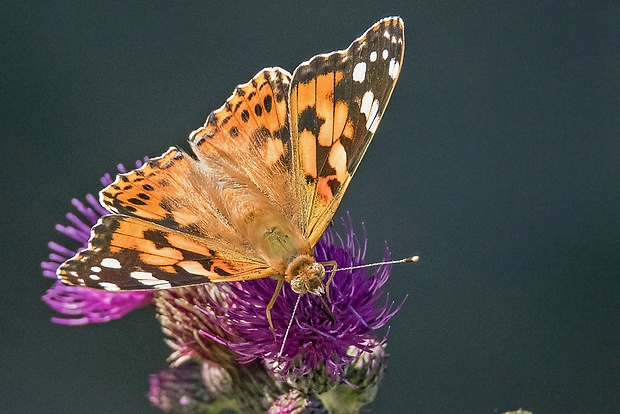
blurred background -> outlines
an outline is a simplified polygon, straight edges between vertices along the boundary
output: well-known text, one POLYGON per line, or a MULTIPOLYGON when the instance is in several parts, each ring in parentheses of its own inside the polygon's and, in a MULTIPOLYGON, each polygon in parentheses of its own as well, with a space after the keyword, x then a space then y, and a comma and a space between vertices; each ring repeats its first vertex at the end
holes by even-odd
POLYGON ((401 76, 379 130, 338 212, 350 211, 355 222, 365 222, 369 239, 369 259, 380 259, 386 240, 396 257, 419 254, 420 263, 395 267, 388 288, 394 300, 409 299, 392 321, 389 340, 390 366, 376 400, 367 413, 497 413, 522 407, 536 413, 615 413, 620 405, 620 58, 620 7, 613 1, 462 1, 216 2, 198 1, 3 1, 0 14, 0 157, 2 249, 0 371, 0 413, 155 413, 146 398, 148 375, 164 368, 167 351, 152 309, 143 309, 110 324, 70 328, 49 323, 52 313, 40 299, 51 283, 40 275, 40 262, 46 258, 48 240, 64 241, 53 229, 71 208, 69 199, 98 191, 100 175, 144 156, 157 156, 170 146, 181 144, 230 93, 264 67, 277 65, 292 71, 299 63, 316 54, 343 48, 383 16, 400 15, 405 21, 407 46, 401 76))

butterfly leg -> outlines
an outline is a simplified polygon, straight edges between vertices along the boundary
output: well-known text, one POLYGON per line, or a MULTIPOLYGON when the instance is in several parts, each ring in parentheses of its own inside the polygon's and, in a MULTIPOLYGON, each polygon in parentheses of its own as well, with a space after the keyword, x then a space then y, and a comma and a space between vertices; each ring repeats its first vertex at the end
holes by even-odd
POLYGON ((274 304, 280 293, 283 285, 284 280, 279 278, 276 288, 272 297, 266 308, 266 316, 271 330, 274 336, 274 341, 277 341, 275 330, 272 320, 271 315, 271 309, 273 308, 274 304))
POLYGON ((331 303, 331 300, 329 291, 329 287, 332 282, 336 272, 337 268, 337 262, 335 261, 329 261, 320 263, 324 266, 331 266, 331 268, 329 276, 325 285, 326 296, 329 303, 331 303))

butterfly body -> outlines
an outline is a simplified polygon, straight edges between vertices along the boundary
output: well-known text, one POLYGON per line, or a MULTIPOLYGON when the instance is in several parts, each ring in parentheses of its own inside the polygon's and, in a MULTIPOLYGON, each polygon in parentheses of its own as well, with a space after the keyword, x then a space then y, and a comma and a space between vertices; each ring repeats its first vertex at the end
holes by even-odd
POLYGON ((266 68, 245 84, 239 85, 224 105, 210 114, 204 126, 190 134, 191 154, 174 147, 136 170, 118 176, 115 182, 101 191, 100 202, 110 212, 93 227, 88 247, 59 267, 57 275, 64 283, 112 291, 171 288, 213 282, 238 281, 269 277, 289 283, 296 293, 324 294, 325 266, 314 259, 313 248, 330 222, 358 165, 370 142, 386 107, 400 71, 404 50, 403 20, 394 17, 381 20, 344 50, 316 56, 300 65, 292 74, 281 68, 266 68))

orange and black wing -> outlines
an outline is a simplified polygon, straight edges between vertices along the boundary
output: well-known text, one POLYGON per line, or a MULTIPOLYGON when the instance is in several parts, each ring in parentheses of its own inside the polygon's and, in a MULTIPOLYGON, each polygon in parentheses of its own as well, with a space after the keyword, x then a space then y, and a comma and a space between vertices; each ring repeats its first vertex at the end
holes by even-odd
POLYGON ((293 74, 289 98, 293 168, 299 204, 302 210, 300 224, 305 236, 312 245, 316 243, 331 220, 356 169, 378 127, 395 85, 403 62, 404 46, 404 27, 401 18, 393 17, 380 20, 345 50, 316 56, 299 66, 293 74))
POLYGON ((102 217, 97 225, 93 227, 88 247, 59 267, 57 274, 65 283, 109 290, 129 290, 166 288, 210 282, 232 281, 262 278, 275 273, 227 221, 213 203, 217 190, 209 186, 210 177, 198 160, 173 147, 160 157, 152 159, 140 168, 125 174, 119 174, 114 182, 100 192, 100 202, 113 214, 102 217))
POLYGON ((87 248, 60 266, 58 276, 64 283, 112 291, 119 291, 153 289, 164 289, 213 282, 245 280, 269 276, 273 272, 262 263, 232 257, 207 247, 202 239, 139 218, 120 215, 103 216, 92 230, 91 239, 87 248))

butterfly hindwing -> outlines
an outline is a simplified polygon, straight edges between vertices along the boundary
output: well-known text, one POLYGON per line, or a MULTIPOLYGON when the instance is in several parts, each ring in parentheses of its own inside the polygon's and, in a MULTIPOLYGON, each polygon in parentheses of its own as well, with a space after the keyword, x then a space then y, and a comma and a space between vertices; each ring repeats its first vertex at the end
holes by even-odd
POLYGON ((257 262, 232 260, 205 246, 201 240, 184 233, 167 228, 138 218, 119 215, 103 216, 93 228, 88 248, 63 264, 58 271, 59 278, 69 284, 91 287, 110 291, 170 288, 212 282, 231 281, 253 279, 268 276, 270 272, 266 265, 257 262))
POLYGON ((294 72, 290 92, 290 107, 292 154, 294 173, 297 184, 303 234, 313 245, 317 242, 333 216, 351 179, 371 140, 387 105, 400 71, 404 49, 404 28, 401 18, 386 18, 377 23, 345 50, 317 56, 299 66, 294 72))
POLYGON ((208 173, 200 166, 199 162, 178 148, 172 147, 161 156, 150 160, 140 168, 125 174, 119 174, 114 182, 100 192, 100 201, 110 211, 117 214, 139 218, 169 229, 200 238, 204 244, 221 253, 229 255, 237 260, 243 258, 259 260, 259 256, 228 223, 212 201, 219 193, 211 184, 208 173))

